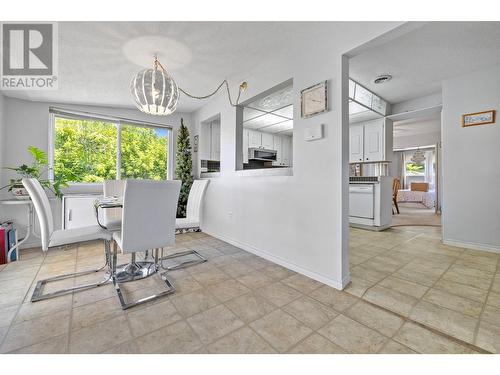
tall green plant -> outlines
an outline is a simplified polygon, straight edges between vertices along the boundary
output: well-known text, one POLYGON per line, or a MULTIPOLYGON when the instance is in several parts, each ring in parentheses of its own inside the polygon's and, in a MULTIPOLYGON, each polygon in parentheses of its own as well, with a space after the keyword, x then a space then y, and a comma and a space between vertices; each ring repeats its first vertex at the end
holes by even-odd
POLYGON ((192 155, 188 128, 184 125, 183 118, 181 118, 181 124, 177 140, 176 160, 175 177, 182 182, 179 198, 177 213, 177 217, 186 217, 186 209, 189 192, 193 182, 192 169, 192 155))

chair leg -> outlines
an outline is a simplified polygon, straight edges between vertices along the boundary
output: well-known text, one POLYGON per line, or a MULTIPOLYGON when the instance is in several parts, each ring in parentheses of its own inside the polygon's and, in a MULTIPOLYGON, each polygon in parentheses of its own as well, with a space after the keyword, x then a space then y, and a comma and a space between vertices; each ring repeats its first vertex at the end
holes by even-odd
MULTIPOLYGON (((130 308, 141 304, 147 302, 166 296, 175 292, 175 288, 170 280, 167 276, 166 273, 160 274, 160 276, 164 282, 167 288, 164 292, 149 296, 133 301, 129 302, 125 301, 125 298, 121 290, 119 281, 117 278, 117 270, 116 266, 117 260, 117 246, 116 242, 114 242, 111 261, 111 270, 112 280, 120 302, 122 309, 125 310, 130 308)), ((155 267, 155 272, 158 272, 158 249, 155 249, 155 253, 154 257, 156 261, 154 265, 155 267)))
POLYGON ((82 276, 100 272, 107 268, 110 269, 110 245, 109 241, 104 241, 105 249, 105 264, 100 268, 87 271, 83 271, 74 273, 66 274, 38 281, 31 298, 31 302, 35 302, 53 298, 71 293, 76 291, 80 291, 98 287, 105 285, 111 281, 111 272, 106 276, 104 280, 96 283, 84 284, 69 288, 64 289, 49 293, 43 294, 43 287, 49 283, 75 277, 82 276))
POLYGON ((207 260, 195 250, 190 250, 173 254, 167 256, 163 256, 163 247, 161 250, 160 265, 163 270, 171 271, 192 266, 206 262, 207 260), (175 258, 188 256, 193 255, 198 259, 184 261, 174 265, 170 266, 164 266, 163 263, 164 260, 175 259, 175 258))
POLYGON ((394 204, 396 208, 397 214, 400 214, 399 207, 396 199, 394 199, 394 204))

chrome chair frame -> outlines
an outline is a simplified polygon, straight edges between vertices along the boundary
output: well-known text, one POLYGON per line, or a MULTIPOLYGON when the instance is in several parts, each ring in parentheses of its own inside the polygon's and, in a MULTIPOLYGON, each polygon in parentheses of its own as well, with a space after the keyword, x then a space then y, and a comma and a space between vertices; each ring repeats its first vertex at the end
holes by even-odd
POLYGON ((125 281, 120 282, 118 279, 117 262, 118 246, 115 240, 114 242, 111 260, 111 273, 110 271, 111 278, 119 299, 122 309, 125 310, 143 303, 152 301, 174 293, 175 293, 175 288, 170 279, 167 277, 166 272, 159 274, 167 288, 164 292, 152 295, 130 302, 126 302, 123 294, 119 285, 122 283, 143 279, 151 276, 159 272, 159 262, 158 249, 154 249, 154 262, 141 262, 141 266, 144 267, 144 263, 150 263, 154 267, 154 271, 144 276, 141 276, 137 278, 131 278, 125 281))
POLYGON ((61 275, 41 280, 38 281, 36 285, 30 301, 35 302, 45 300, 72 293, 76 291, 80 291, 103 286, 111 282, 112 278, 110 263, 110 241, 104 240, 105 250, 105 264, 100 268, 61 275), (107 268, 106 276, 102 281, 95 283, 84 284, 69 288, 65 288, 54 292, 43 294, 43 288, 49 283, 64 280, 70 278, 88 275, 101 272, 107 268))

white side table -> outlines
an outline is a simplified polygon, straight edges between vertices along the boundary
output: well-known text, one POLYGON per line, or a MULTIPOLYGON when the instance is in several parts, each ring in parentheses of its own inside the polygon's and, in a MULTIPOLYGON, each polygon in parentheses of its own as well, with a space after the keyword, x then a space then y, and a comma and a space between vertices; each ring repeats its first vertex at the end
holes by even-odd
MULTIPOLYGON (((5 205, 22 205, 26 206, 27 218, 27 232, 25 236, 22 240, 17 242, 13 248, 9 250, 8 255, 8 260, 10 263, 10 258, 13 251, 19 248, 23 243, 27 241, 32 234, 36 237, 40 239, 40 235, 35 232, 34 223, 35 223, 34 212, 34 208, 31 200, 29 199, 19 200, 21 199, 9 199, 5 200, 0 200, 0 204, 5 205)), ((20 257, 20 253, 18 250, 18 260, 20 257)))

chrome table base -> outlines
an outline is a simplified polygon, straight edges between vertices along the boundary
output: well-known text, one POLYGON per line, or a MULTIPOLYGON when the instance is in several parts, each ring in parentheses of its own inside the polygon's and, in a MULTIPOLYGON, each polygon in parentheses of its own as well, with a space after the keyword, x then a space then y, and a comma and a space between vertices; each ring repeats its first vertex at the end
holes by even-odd
POLYGON ((204 257, 200 255, 197 251, 193 250, 175 253, 167 256, 163 256, 163 248, 162 251, 162 255, 160 258, 160 264, 162 268, 168 271, 176 270, 196 265, 208 261, 204 257), (169 260, 173 260, 177 258, 186 257, 192 255, 196 259, 187 260, 168 266, 164 266, 163 261, 169 260))

